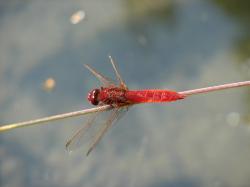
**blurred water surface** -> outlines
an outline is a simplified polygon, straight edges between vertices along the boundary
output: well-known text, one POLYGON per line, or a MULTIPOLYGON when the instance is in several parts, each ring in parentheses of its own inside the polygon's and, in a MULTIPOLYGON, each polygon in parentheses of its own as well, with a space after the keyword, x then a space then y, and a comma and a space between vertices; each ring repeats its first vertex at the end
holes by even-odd
MULTIPOLYGON (((90 89, 101 84, 83 67, 84 63, 89 64, 108 76, 114 77, 107 57, 111 54, 117 62, 121 73, 130 89, 149 88, 167 88, 179 91, 237 81, 250 80, 250 62, 249 1, 201 0, 186 1, 156 0, 111 0, 45 1, 29 0, 24 1, 11 0, 0 3, 0 124, 26 120, 90 107, 84 97, 90 89)), ((149 104, 133 107, 105 137, 89 157, 85 157, 85 153, 80 150, 69 154, 64 147, 67 139, 87 120, 84 116, 51 123, 47 125, 14 130, 0 135, 0 186, 77 186, 127 186, 169 186, 173 187, 178 186, 194 187, 199 186, 248 186, 250 169, 248 165, 250 154, 250 125, 249 88, 241 88, 203 95, 194 96, 180 102, 165 104, 149 104)))

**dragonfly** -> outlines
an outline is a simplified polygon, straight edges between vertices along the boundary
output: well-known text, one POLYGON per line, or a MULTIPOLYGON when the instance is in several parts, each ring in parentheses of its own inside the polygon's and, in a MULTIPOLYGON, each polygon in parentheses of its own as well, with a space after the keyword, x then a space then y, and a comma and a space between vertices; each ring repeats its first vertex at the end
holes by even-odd
MULTIPOLYGON (((136 104, 145 103, 159 103, 176 101, 185 98, 185 95, 171 90, 150 89, 142 90, 130 90, 125 83, 122 78, 118 71, 117 66, 111 56, 109 56, 110 62, 114 71, 116 78, 117 84, 109 78, 104 76, 88 65, 85 64, 85 67, 101 82, 102 86, 99 88, 95 88, 89 92, 87 96, 87 100, 93 105, 97 106, 110 105, 111 107, 110 111, 106 118, 102 123, 99 129, 91 132, 95 132, 91 136, 89 147, 86 154, 88 156, 96 146, 101 140, 106 132, 128 111, 130 107, 136 104)), ((80 139, 84 137, 88 133, 89 129, 94 128, 97 119, 100 114, 108 111, 101 111, 96 113, 88 120, 86 124, 82 127, 70 138, 66 144, 66 149, 70 151, 79 143, 80 139)))
POLYGON ((151 89, 143 90, 129 90, 122 78, 113 59, 109 56, 111 64, 116 76, 116 83, 95 70, 88 65, 84 65, 101 83, 101 87, 91 90, 87 96, 87 100, 93 105, 98 107, 60 114, 50 116, 26 121, 9 124, 0 126, 0 133, 13 129, 26 127, 53 121, 88 114, 92 114, 84 125, 67 141, 66 146, 67 150, 71 151, 85 144, 86 141, 80 141, 85 139, 88 143, 86 155, 88 156, 100 141, 109 129, 118 121, 122 118, 133 105, 145 103, 158 103, 171 102, 183 99, 188 96, 233 88, 246 86, 250 86, 250 80, 246 81, 236 82, 201 88, 178 92, 170 90, 151 89), (103 116, 105 116, 102 121, 98 120, 103 116), (101 115, 106 114, 108 115, 101 115))

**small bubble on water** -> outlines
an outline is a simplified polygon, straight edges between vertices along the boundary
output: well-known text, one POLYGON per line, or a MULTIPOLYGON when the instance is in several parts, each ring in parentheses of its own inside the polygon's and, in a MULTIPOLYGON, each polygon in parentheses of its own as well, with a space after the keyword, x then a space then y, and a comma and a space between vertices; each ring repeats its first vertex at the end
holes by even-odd
POLYGON ((147 38, 143 35, 139 35, 137 39, 140 45, 144 46, 147 45, 147 38))
POLYGON ((51 91, 55 88, 56 82, 53 78, 48 78, 44 81, 43 85, 43 89, 46 91, 51 91))
POLYGON ((82 10, 76 12, 71 16, 70 21, 72 24, 77 24, 84 19, 86 15, 84 11, 82 10))
POLYGON ((240 121, 240 114, 236 112, 231 112, 227 115, 226 119, 229 125, 234 127, 238 125, 240 121))

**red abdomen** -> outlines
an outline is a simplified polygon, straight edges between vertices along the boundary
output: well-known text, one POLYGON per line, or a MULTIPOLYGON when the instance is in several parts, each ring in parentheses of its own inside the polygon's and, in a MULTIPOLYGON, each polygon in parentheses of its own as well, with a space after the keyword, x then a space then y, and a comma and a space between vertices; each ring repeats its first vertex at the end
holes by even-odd
POLYGON ((126 99, 132 103, 139 103, 158 102, 168 102, 175 101, 180 99, 184 99, 185 97, 184 95, 180 94, 177 92, 169 90, 137 90, 139 91, 133 90, 130 91, 130 90, 125 93, 125 95, 126 99))

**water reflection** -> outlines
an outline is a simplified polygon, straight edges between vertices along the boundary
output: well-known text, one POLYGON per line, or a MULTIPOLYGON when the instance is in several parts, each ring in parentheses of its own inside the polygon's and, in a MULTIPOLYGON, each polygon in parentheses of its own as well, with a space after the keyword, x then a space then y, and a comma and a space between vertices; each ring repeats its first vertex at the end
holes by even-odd
MULTIPOLYGON (((221 2, 213 1, 154 1, 110 0, 106 2, 85 0, 76 2, 27 1, 23 3, 1 3, 0 26, 0 90, 0 122, 4 123, 17 121, 80 109, 89 106, 85 100, 85 94, 98 83, 83 67, 83 63, 90 64, 106 75, 113 75, 107 57, 110 53, 116 60, 121 73, 130 88, 168 88, 182 90, 247 79, 238 66, 237 61, 244 61, 249 57, 237 58, 231 53, 238 54, 245 50, 235 47, 239 41, 244 41, 241 29, 247 29, 247 21, 237 20, 230 14, 224 14, 227 10, 221 2), (83 10, 88 17, 74 26, 68 20, 76 10, 83 10), (52 77, 56 82, 56 88, 49 94, 42 90, 41 86, 48 77, 52 77)), ((64 148, 67 138, 83 123, 85 118, 80 118, 57 122, 50 125, 17 130, 0 135, 0 176, 1 186, 129 186, 217 186, 247 186, 250 169, 247 164, 250 155, 248 121, 244 121, 244 116, 250 112, 245 98, 249 95, 246 89, 233 90, 194 97, 181 102, 162 105, 147 105, 134 107, 104 139, 90 157, 86 158, 81 151, 68 155, 64 148)), ((243 6, 242 15, 247 15, 246 6, 237 1, 237 6, 243 6)))
POLYGON ((250 2, 246 0, 244 0, 239 3, 235 1, 231 0, 227 1, 221 0, 214 0, 215 3, 228 15, 234 19, 241 28, 238 28, 242 31, 239 34, 238 38, 237 38, 235 46, 237 51, 237 55, 239 55, 241 61, 244 61, 250 57, 250 49, 249 44, 250 40, 249 29, 250 29, 249 18, 250 13, 249 10, 250 2))
MULTIPOLYGON (((235 50, 233 51, 238 58, 238 61, 246 78, 250 77, 249 69, 250 49, 250 25, 249 20, 250 12, 249 10, 250 2, 246 0, 241 1, 240 3, 236 1, 230 0, 229 1, 225 0, 214 0, 215 3, 228 15, 236 21, 239 26, 239 30, 238 35, 234 42, 233 47, 235 50)), ((246 120, 247 118, 249 122, 250 120, 250 115, 249 117, 250 109, 249 105, 250 101, 250 94, 247 94, 247 103, 246 107, 248 110, 246 120)))

